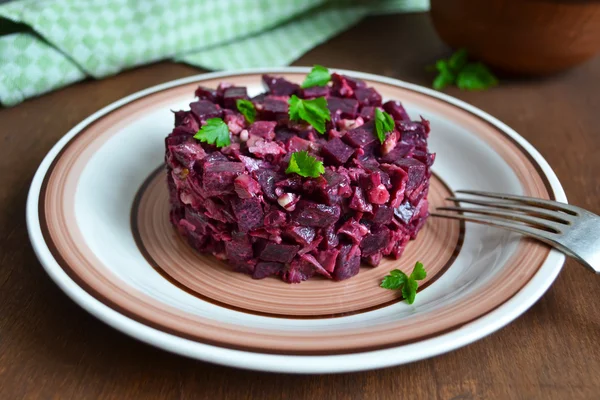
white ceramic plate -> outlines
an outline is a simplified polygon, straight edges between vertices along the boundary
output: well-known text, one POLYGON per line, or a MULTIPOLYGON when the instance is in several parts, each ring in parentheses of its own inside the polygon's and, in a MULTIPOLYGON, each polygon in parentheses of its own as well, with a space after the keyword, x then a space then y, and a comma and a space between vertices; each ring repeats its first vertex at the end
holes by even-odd
MULTIPOLYGON (((166 183, 153 172, 162 164, 165 137, 172 128, 171 109, 187 109, 196 85, 213 86, 223 80, 246 86, 251 94, 262 92, 261 73, 281 75, 300 83, 308 68, 284 68, 199 75, 170 82, 133 94, 95 113, 67 133, 44 159, 32 181, 27 207, 28 230, 35 252, 49 275, 74 301, 106 323, 145 342, 173 352, 211 362, 249 369, 297 373, 323 373, 365 370, 406 363, 440 354, 466 345, 504 326, 528 309, 551 285, 563 265, 564 255, 518 235, 491 228, 430 218, 426 226, 399 261, 387 260, 377 268, 362 271, 355 278, 339 283, 319 279, 291 286, 274 279, 255 280, 229 271, 219 261, 194 253, 170 228, 166 215, 166 183), (396 293, 377 288, 378 281, 392 268, 409 269, 417 259, 425 262, 430 273, 413 306, 400 301, 396 293), (157 232, 169 232, 159 241, 157 232)), ((566 202, 565 194, 552 169, 538 152, 517 133, 485 112, 436 91, 385 77, 348 71, 340 72, 366 80, 388 99, 402 100, 413 119, 422 115, 431 121, 430 148, 437 153, 430 195, 431 204, 439 206, 453 189, 473 189, 531 195, 566 202)))

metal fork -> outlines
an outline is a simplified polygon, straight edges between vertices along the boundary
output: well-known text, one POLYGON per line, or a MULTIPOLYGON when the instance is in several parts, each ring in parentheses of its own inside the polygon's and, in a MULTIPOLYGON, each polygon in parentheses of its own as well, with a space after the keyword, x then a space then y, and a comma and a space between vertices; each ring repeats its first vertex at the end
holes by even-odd
POLYGON ((481 207, 438 207, 437 211, 447 211, 458 212, 458 214, 449 214, 431 213, 432 216, 480 223, 510 230, 535 238, 552 246, 581 262, 585 266, 595 272, 600 274, 600 216, 592 213, 579 207, 559 202, 529 197, 479 191, 460 190, 456 192, 464 194, 500 200, 485 200, 476 198, 456 197, 451 197, 447 199, 456 203, 462 203, 476 205, 481 207), (475 214, 480 216, 469 215, 475 214))

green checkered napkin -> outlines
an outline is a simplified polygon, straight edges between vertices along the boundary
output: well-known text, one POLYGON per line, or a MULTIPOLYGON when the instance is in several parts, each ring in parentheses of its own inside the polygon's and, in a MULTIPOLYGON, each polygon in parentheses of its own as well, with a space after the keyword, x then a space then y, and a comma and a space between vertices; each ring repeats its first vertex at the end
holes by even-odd
POLYGON ((229 0, 21 0, 0 5, 0 103, 7 106, 89 77, 101 78, 129 68, 163 59, 172 59, 211 70, 282 66, 289 64, 308 50, 354 24, 367 15, 373 13, 426 10, 428 6, 427 0, 229 0))

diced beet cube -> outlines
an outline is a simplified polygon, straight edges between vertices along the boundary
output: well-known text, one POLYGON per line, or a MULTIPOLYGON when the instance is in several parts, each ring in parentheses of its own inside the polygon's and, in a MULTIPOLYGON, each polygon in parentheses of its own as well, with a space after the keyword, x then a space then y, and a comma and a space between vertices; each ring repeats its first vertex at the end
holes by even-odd
POLYGON ((426 146, 427 142, 427 135, 425 126, 422 123, 413 121, 404 121, 397 124, 397 127, 401 134, 401 140, 405 142, 421 146, 426 146))
POLYGON ((415 150, 417 151, 414 151, 413 157, 418 160, 425 164, 429 167, 433 165, 435 158, 436 154, 434 153, 429 153, 425 151, 419 150, 415 150))
POLYGON ((286 234, 290 237, 296 242, 303 246, 310 244, 314 239, 316 235, 315 229, 311 227, 305 226, 291 226, 286 230, 286 234))
POLYGON ((376 171, 367 175, 363 175, 360 180, 360 184, 363 190, 367 195, 367 199, 374 204, 384 204, 388 201, 390 196, 388 190, 387 192, 386 184, 390 177, 388 176, 381 171, 376 171))
POLYGON ((374 267, 378 266, 381 261, 384 255, 380 252, 376 252, 376 253, 368 255, 369 256, 363 256, 362 259, 364 261, 368 264, 374 267))
POLYGON ((276 210, 272 210, 265 215, 264 220, 264 225, 267 227, 281 227, 286 221, 286 214, 280 211, 276 210))
POLYGON ((209 101, 205 100, 201 100, 199 101, 190 103, 190 108, 192 113, 199 121, 208 119, 213 118, 217 118, 222 116, 222 111, 219 106, 209 101))
POLYGON ((322 153, 326 161, 332 164, 339 165, 343 164, 351 157, 354 152, 353 148, 345 144, 342 140, 338 138, 334 138, 326 143, 322 148, 322 153))
POLYGON ((232 223, 236 222, 230 210, 228 205, 223 204, 223 203, 220 199, 215 197, 215 198, 206 198, 203 204, 206 209, 205 215, 214 220, 221 222, 228 223, 232 223))
POLYGON ((345 198, 349 198, 352 194, 349 178, 344 174, 332 171, 331 169, 327 168, 317 188, 318 192, 328 205, 338 204, 345 198))
POLYGON ((397 101, 391 101, 391 100, 383 104, 383 108, 394 120, 401 121, 410 121, 410 117, 403 106, 401 102, 397 101))
POLYGON ((272 201, 277 201, 278 197, 275 192, 275 184, 277 173, 270 169, 260 169, 255 172, 257 180, 261 186, 264 196, 268 199, 272 201))
POLYGON ((267 96, 261 103, 254 103, 257 110, 259 117, 264 120, 284 120, 288 118, 288 109, 289 107, 287 102, 276 98, 272 98, 271 96, 267 96))
POLYGON ((344 97, 351 97, 354 93, 353 89, 350 85, 346 78, 339 74, 335 73, 331 75, 332 87, 332 92, 337 95, 344 97))
POLYGON ((288 151, 291 153, 301 151, 309 151, 314 143, 315 142, 308 141, 310 140, 303 139, 297 136, 294 136, 289 140, 288 145, 288 151))
POLYGON ((364 225, 360 223, 353 219, 348 219, 338 230, 338 234, 343 234, 353 242, 357 244, 361 242, 363 237, 368 233, 368 228, 364 225))
POLYGON ((218 161, 216 162, 205 162, 203 169, 203 177, 202 179, 204 191, 210 196, 220 195, 233 192, 234 188, 233 184, 234 180, 239 174, 243 173, 245 169, 242 163, 223 161, 218 161))
POLYGON ((360 268, 360 259, 361 253, 360 248, 356 245, 343 245, 340 250, 340 252, 337 257, 335 269, 333 272, 332 276, 334 280, 339 281, 347 279, 357 274, 360 268))
POLYGON ((367 106, 365 106, 361 108, 359 115, 365 121, 369 121, 373 119, 375 111, 375 107, 367 106))
POLYGON ((373 208, 372 204, 366 202, 363 190, 358 186, 354 188, 354 194, 350 202, 349 207, 352 209, 362 212, 372 212, 373 208))
POLYGON ((335 73, 333 73, 331 77, 332 83, 332 92, 337 95, 344 97, 352 97, 355 89, 367 87, 364 81, 335 73))
POLYGON ((328 249, 332 249, 337 247, 339 243, 339 236, 335 231, 334 226, 331 225, 323 229, 323 238, 324 236, 322 243, 323 248, 328 249))
POLYGON ((366 82, 360 79, 351 77, 346 75, 342 75, 343 78, 352 89, 366 88, 367 86, 366 82))
POLYGON ((390 190, 391 196, 390 202, 390 206, 394 208, 400 205, 404 198, 408 176, 407 172, 402 168, 396 165, 390 164, 382 164, 381 167, 390 177, 392 189, 390 190))
POLYGON ((234 189, 237 194, 239 198, 249 198, 256 197, 261 190, 259 183, 248 175, 244 174, 241 174, 234 179, 234 189))
POLYGON ((426 169, 426 165, 419 161, 415 159, 411 158, 401 158, 403 159, 396 160, 393 164, 400 166, 408 175, 408 180, 406 186, 406 190, 407 192, 411 191, 417 187, 425 178, 426 169))
POLYGON ((285 142, 290 139, 296 137, 297 137, 297 132, 291 129, 286 126, 277 126, 275 129, 275 136, 276 140, 283 142, 285 142))
POLYGON ((290 96, 296 92, 300 88, 299 85, 288 81, 284 78, 267 75, 263 75, 262 79, 271 94, 279 96, 290 96))
POLYGON ((369 122, 357 128, 351 130, 346 133, 342 138, 346 143, 353 147, 358 148, 363 148, 377 141, 378 140, 375 135, 374 130, 375 127, 373 122, 369 122))
POLYGON ((316 259, 313 255, 309 254, 303 254, 299 256, 303 263, 308 264, 312 266, 315 273, 322 275, 328 278, 332 278, 331 277, 330 273, 326 270, 324 268, 316 259))
POLYGON ((284 268, 284 264, 276 262, 258 262, 254 268, 254 271, 252 275, 253 279, 262 279, 272 275, 276 275, 280 273, 284 268))
POLYGON ((253 144, 248 146, 248 151, 253 154, 257 157, 261 158, 265 158, 269 155, 282 155, 286 153, 285 149, 280 146, 275 142, 266 140, 261 138, 253 143, 253 144))
POLYGON ((372 222, 378 224, 384 225, 390 223, 392 220, 394 213, 393 209, 391 207, 384 205, 378 205, 374 207, 372 222))
POLYGON ((380 227, 376 232, 366 235, 360 244, 360 249, 361 247, 363 257, 368 256, 381 251, 389 244, 390 238, 390 230, 385 227, 380 227))
POLYGON ((213 152, 209 154, 202 160, 206 163, 214 163, 223 161, 226 162, 228 161, 228 158, 223 154, 219 152, 213 152))
POLYGON ((177 145, 168 147, 171 155, 183 166, 189 170, 193 168, 195 162, 202 159, 206 157, 206 153, 199 143, 194 140, 193 142, 187 142, 177 145))
POLYGON ((178 110, 180 111, 173 111, 174 117, 174 125, 177 126, 181 125, 186 117, 191 113, 188 111, 178 110))
POLYGON ((214 89, 207 88, 202 86, 200 86, 196 89, 195 94, 195 96, 199 98, 201 100, 205 100, 209 101, 213 103, 217 102, 217 91, 214 89))
POLYGON ((234 86, 233 84, 226 82, 222 82, 217 86, 216 93, 217 91, 217 97, 221 99, 226 89, 234 86))
POLYGON ((334 271, 338 254, 339 254, 339 250, 335 249, 325 250, 318 252, 317 259, 324 269, 330 273, 334 271))
POLYGON ((263 138, 274 139, 275 137, 275 126, 278 124, 274 121, 256 121, 250 126, 249 130, 249 134, 258 136, 263 138))
MULTIPOLYGON (((301 189, 303 184, 302 179, 299 175, 288 175, 286 178, 279 181, 275 184, 276 188, 281 188, 288 190, 299 190, 301 189)), ((277 189, 276 190, 277 193, 277 189)))
POLYGON ((245 234, 237 232, 232 233, 232 240, 225 243, 225 250, 228 260, 237 265, 237 264, 244 263, 249 260, 253 257, 253 249, 248 236, 245 234))
POLYGON ((382 98, 380 94, 376 90, 372 88, 357 88, 354 92, 355 98, 357 99, 361 106, 380 106, 382 102, 382 98))
POLYGON ((316 227, 325 227, 334 223, 340 218, 340 206, 329 206, 322 204, 301 200, 296 206, 293 216, 293 220, 300 225, 316 227))
POLYGON ((414 150, 415 146, 407 143, 399 142, 389 153, 384 156, 380 158, 380 161, 386 163, 394 163, 396 160, 407 157, 410 157, 414 150))
POLYGON ((358 108, 359 104, 357 100, 353 99, 334 97, 329 97, 327 100, 327 106, 330 111, 332 115, 335 114, 339 114, 343 118, 355 119, 358 115, 358 108))
POLYGON ((282 278, 285 282, 290 283, 299 283, 310 278, 315 275, 315 269, 313 265, 303 260, 295 260, 292 264, 285 268, 282 274, 282 278))
POLYGON ((297 245, 279 244, 268 242, 261 250, 259 254, 259 259, 266 261, 272 261, 276 262, 287 263, 291 262, 294 257, 297 253, 300 248, 301 247, 297 245))
POLYGON ((236 101, 239 99, 248 99, 247 91, 246 87, 230 87, 225 89, 223 93, 223 99, 222 97, 223 106, 230 109, 237 109, 236 101))
POLYGON ((241 232, 246 232, 263 226, 263 218, 264 216, 260 200, 256 198, 249 199, 240 199, 234 202, 233 207, 233 211, 238 223, 238 227, 241 232))
POLYGON ((330 91, 328 86, 324 86, 320 87, 319 86, 315 86, 315 87, 306 88, 300 90, 301 97, 305 99, 315 98, 320 97, 325 97, 329 96, 330 91))

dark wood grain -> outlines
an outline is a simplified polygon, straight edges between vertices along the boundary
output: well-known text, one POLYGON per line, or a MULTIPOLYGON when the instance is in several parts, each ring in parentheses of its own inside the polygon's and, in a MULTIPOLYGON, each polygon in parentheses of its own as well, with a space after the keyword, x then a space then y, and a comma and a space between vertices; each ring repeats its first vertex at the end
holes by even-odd
MULTIPOLYGON (((78 307, 51 282, 37 261, 28 240, 24 218, 27 190, 36 168, 51 146, 81 119, 117 99, 151 85, 198 73, 198 68, 163 62, 100 81, 87 81, 0 111, 0 338, 0 399, 222 399, 393 399, 406 398, 445 399, 597 399, 600 392, 600 279, 570 260, 547 294, 521 318, 493 335, 452 353, 409 365, 362 373, 321 376, 300 376, 260 373, 215 366, 164 352, 138 342, 106 326, 78 307)), ((490 92, 466 93, 450 88, 448 93, 484 109, 509 124, 529 140, 555 168, 570 201, 600 214, 600 59, 596 59, 572 71, 548 80, 506 81, 490 92)), ((322 64, 386 75, 425 85, 432 79, 422 67, 448 51, 436 36, 426 14, 371 18, 304 56, 296 65, 322 64)))

